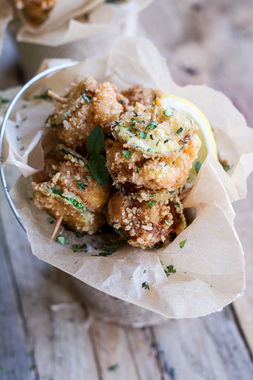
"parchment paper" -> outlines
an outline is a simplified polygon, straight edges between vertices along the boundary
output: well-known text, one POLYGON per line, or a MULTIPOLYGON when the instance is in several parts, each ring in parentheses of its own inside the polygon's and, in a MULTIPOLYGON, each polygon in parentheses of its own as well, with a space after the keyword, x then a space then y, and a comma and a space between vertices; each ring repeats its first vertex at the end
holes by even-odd
MULTIPOLYGON (((171 78, 164 58, 160 56, 154 46, 147 39, 124 37, 117 41, 108 57, 88 59, 77 66, 58 73, 43 81, 40 87, 35 86, 30 90, 37 93, 42 89, 49 87, 63 95, 71 83, 91 74, 99 80, 111 80, 121 89, 126 88, 136 83, 161 89, 162 91, 184 97, 195 103, 208 117, 214 129, 221 158, 227 159, 232 168, 227 174, 215 158, 208 156, 201 168, 192 190, 184 206, 194 208, 196 212, 196 219, 168 246, 156 251, 145 251, 126 246, 108 257, 91 256, 87 253, 75 253, 67 248, 49 240, 52 227, 46 220, 46 214, 36 209, 30 200, 30 189, 29 178, 20 180, 13 190, 13 197, 26 229, 33 253, 41 259, 74 276, 84 282, 106 293, 154 311, 171 318, 183 318, 198 317, 221 309, 240 295, 244 289, 244 253, 233 225, 234 215, 232 202, 245 196, 246 192, 246 179, 253 167, 253 131, 247 127, 243 117, 223 94, 205 86, 177 86, 171 78), (167 278, 163 268, 172 263, 177 270, 167 278), (149 282, 150 290, 142 288, 142 282, 149 282), (185 246, 181 249, 178 242, 187 239, 185 246)), ((15 128, 15 114, 9 124, 6 135, 6 162, 19 167, 22 174, 28 176, 39 168, 43 160, 39 144, 35 156, 34 148, 45 131, 42 120, 51 112, 52 103, 32 99, 24 109, 21 103, 16 117, 28 118, 20 128, 15 128), (20 141, 14 141, 18 133, 20 141), (21 152, 19 143, 24 148, 21 152)), ((95 234, 92 239, 97 239, 95 234)))
MULTIPOLYGON (((108 39, 113 29, 118 35, 121 26, 121 33, 128 34, 132 34, 135 27, 135 17, 141 10, 154 0, 129 0, 125 2, 116 4, 106 4, 104 0, 59 0, 51 11, 47 20, 39 26, 35 26, 29 23, 22 15, 22 11, 15 12, 22 21, 22 25, 17 34, 17 40, 47 46, 58 46, 75 41, 81 40, 94 35, 108 33, 108 39)), ((4 31, 10 19, 0 15, 0 42, 3 38, 4 31)), ((0 5, 2 1, 5 7, 10 9, 10 5, 8 5, 6 0, 0 0, 0 5)))

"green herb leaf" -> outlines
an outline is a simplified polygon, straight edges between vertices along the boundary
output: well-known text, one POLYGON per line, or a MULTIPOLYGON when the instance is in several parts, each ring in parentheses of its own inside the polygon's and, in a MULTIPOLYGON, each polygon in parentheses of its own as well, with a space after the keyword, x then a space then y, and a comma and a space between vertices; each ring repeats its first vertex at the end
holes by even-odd
POLYGON ((115 365, 112 365, 108 367, 108 371, 115 371, 118 367, 120 365, 117 364, 113 364, 115 365))
POLYGON ((142 139, 146 139, 147 135, 147 132, 141 131, 139 135, 142 139))
POLYGON ((158 124, 158 122, 152 121, 154 122, 150 122, 147 126, 146 129, 151 130, 155 130, 153 129, 157 128, 158 124))
POLYGON ((87 188, 88 184, 80 180, 77 180, 76 183, 80 190, 83 190, 87 188))
POLYGON ((142 288, 144 288, 148 290, 150 289, 150 287, 148 283, 148 281, 147 283, 146 281, 142 283, 142 288))
POLYGON ((147 200, 147 204, 150 209, 152 208, 155 203, 156 205, 156 201, 152 200, 149 200, 148 202, 147 200))
POLYGON ((87 95, 87 93, 85 90, 81 95, 83 99, 84 99, 86 103, 90 103, 92 98, 90 97, 92 96, 87 95))
POLYGON ((49 224, 53 224, 55 221, 55 219, 51 217, 49 217, 48 220, 49 224))
POLYGON ((165 220, 164 223, 169 226, 172 224, 167 220, 165 220))
POLYGON ((180 248, 183 248, 185 245, 187 241, 187 239, 184 240, 179 243, 180 248))
POLYGON ((183 129, 181 126, 176 132, 178 134, 182 133, 183 129))
POLYGON ((10 102, 11 100, 7 98, 2 98, 4 97, 0 96, 0 106, 2 104, 6 104, 10 102))
POLYGON ((129 239, 128 238, 128 237, 124 231, 120 228, 121 229, 115 229, 115 232, 125 240, 129 239))
POLYGON ((200 169, 202 164, 200 163, 202 162, 197 161, 195 164, 195 169, 196 173, 198 173, 200 169))
POLYGON ((124 245, 124 242, 121 240, 116 240, 112 239, 107 243, 104 244, 103 248, 103 252, 100 252, 98 256, 108 256, 114 253, 115 252, 124 245))
POLYGON ((87 252, 87 245, 85 244, 73 244, 71 247, 71 248, 73 251, 74 252, 87 252))
POLYGON ((173 112, 168 110, 164 110, 163 113, 164 116, 169 117, 173 115, 173 112))
POLYGON ((170 265, 165 268, 167 269, 164 269, 165 273, 167 276, 167 277, 172 273, 176 273, 176 269, 175 269, 174 265, 170 265))
POLYGON ((68 239, 62 235, 58 235, 55 240, 57 240, 55 241, 62 245, 64 245, 68 243, 68 239))
POLYGON ((109 174, 107 169, 105 165, 106 162, 105 157, 100 154, 94 154, 90 156, 90 157, 87 165, 90 172, 95 181, 104 187, 108 185, 109 179, 109 174))
POLYGON ((128 160, 132 159, 131 158, 131 152, 127 150, 123 150, 122 153, 124 157, 128 160))
POLYGON ((226 160, 221 160, 219 161, 223 168, 226 172, 230 170, 232 166, 228 164, 226 160))
POLYGON ((96 126, 91 132, 86 142, 86 147, 87 151, 90 155, 93 154, 99 154, 103 153, 104 149, 104 134, 102 129, 100 126, 96 126))

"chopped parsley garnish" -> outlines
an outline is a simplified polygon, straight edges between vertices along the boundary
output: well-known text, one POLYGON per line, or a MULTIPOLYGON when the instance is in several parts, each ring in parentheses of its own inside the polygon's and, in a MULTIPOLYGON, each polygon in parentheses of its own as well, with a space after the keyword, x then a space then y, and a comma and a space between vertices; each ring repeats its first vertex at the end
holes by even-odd
POLYGON ((7 98, 3 98, 1 95, 0 97, 0 105, 9 103, 10 101, 11 100, 7 98))
POLYGON ((62 245, 64 245, 68 243, 68 239, 64 236, 62 235, 58 235, 55 240, 56 240, 56 242, 62 245))
POLYGON ((131 158, 131 152, 127 150, 123 150, 122 153, 124 157, 128 160, 132 159, 131 158))
POLYGON ((167 220, 165 220, 164 223, 169 226, 172 224, 167 220))
POLYGON ((152 134, 149 135, 149 136, 151 140, 154 140, 154 138, 152 134))
POLYGON ((116 240, 112 239, 107 243, 105 243, 103 247, 103 251, 98 254, 98 256, 108 256, 112 254, 122 247, 124 244, 125 243, 121 240, 116 240))
POLYGON ((223 168, 226 172, 230 170, 232 166, 228 164, 226 160, 221 160, 219 161, 223 168))
POLYGON ((200 163, 202 162, 197 161, 195 164, 195 169, 196 173, 198 173, 200 169, 202 164, 200 163))
POLYGON ((184 247, 187 241, 187 239, 184 240, 179 243, 179 247, 182 248, 184 247))
POLYGON ((179 134, 183 132, 183 127, 180 127, 176 132, 176 134, 179 134))
POLYGON ((71 248, 73 251, 74 252, 87 252, 87 245, 85 244, 73 244, 71 247, 71 248))
POLYGON ((146 139, 147 135, 147 132, 141 131, 140 134, 139 134, 142 139, 146 139))
POLYGON ((163 113, 164 116, 169 117, 173 115, 173 112, 168 110, 164 110, 163 113))
POLYGON ((76 183, 78 187, 80 190, 85 190, 83 189, 87 188, 88 184, 80 180, 77 180, 76 183))
POLYGON ((150 288, 149 283, 148 285, 148 281, 147 283, 146 281, 142 283, 142 288, 146 289, 147 290, 151 289, 150 288))
POLYGON ((159 138, 156 144, 157 147, 160 142, 160 140, 159 138))
POLYGON ((87 93, 85 90, 81 95, 83 99, 84 99, 86 103, 90 103, 91 101, 91 96, 87 95, 87 93))
POLYGON ((147 204, 150 209, 152 208, 155 203, 156 205, 156 201, 152 200, 149 200, 148 202, 147 200, 147 204))
POLYGON ((49 224, 53 224, 55 221, 55 219, 51 217, 49 217, 48 220, 49 224))
POLYGON ((115 229, 115 231, 119 236, 125 240, 129 239, 128 238, 128 237, 124 231, 120 228, 119 229, 115 229))
POLYGON ((75 234, 75 235, 77 238, 81 238, 85 236, 85 232, 78 232, 78 230, 75 234))
POLYGON ((152 121, 154 122, 150 122, 147 126, 146 129, 151 130, 155 130, 153 129, 157 128, 158 124, 158 122, 152 121))
POLYGON ((121 100, 121 104, 124 105, 126 104, 126 101, 125 100, 121 100))
MULTIPOLYGON (((117 364, 113 364, 115 365, 112 365, 108 367, 108 371, 115 371, 118 367, 120 365, 117 364)), ((108 0, 107 1, 108 3, 108 0)))
POLYGON ((166 143, 170 141, 172 139, 170 138, 166 138, 168 139, 164 140, 164 143, 166 143))
POLYGON ((167 277, 170 276, 171 273, 176 273, 176 269, 175 269, 174 265, 170 265, 165 268, 167 269, 164 269, 164 271, 167 277))
POLYGON ((134 116, 137 117, 140 115, 136 112, 133 112, 134 116))
POLYGON ((16 130, 17 129, 20 127, 17 123, 15 126, 16 130))

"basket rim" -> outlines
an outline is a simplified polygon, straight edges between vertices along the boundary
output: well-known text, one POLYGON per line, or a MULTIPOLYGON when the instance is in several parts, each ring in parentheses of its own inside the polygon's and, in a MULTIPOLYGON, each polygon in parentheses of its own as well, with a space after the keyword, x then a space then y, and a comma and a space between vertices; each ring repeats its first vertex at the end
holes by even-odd
POLYGON ((76 65, 80 63, 79 61, 72 61, 66 63, 55 66, 40 72, 33 77, 27 82, 21 88, 16 94, 9 105, 6 111, 1 125, 0 136, 0 178, 5 196, 10 207, 13 213, 23 230, 26 231, 16 207, 11 197, 10 193, 10 189, 7 182, 5 170, 6 165, 3 160, 3 148, 5 132, 11 113, 14 109, 17 102, 21 97, 30 87, 41 79, 46 76, 54 73, 71 67, 76 65))

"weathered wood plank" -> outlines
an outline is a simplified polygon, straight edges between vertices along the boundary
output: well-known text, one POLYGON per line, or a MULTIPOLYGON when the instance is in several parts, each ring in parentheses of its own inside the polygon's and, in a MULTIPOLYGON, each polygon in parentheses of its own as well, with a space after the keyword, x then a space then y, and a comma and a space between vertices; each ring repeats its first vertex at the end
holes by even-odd
POLYGON ((70 380, 98 380, 98 374, 92 346, 89 335, 89 321, 85 320, 84 311, 78 303, 64 303, 51 306, 53 325, 53 335, 52 340, 53 348, 54 368, 53 379, 70 380))
POLYGON ((2 227, 2 221, 0 218, 0 239, 1 243, 0 248, 0 327, 0 376, 1 380, 17 380, 24 379, 31 380, 36 379, 36 374, 33 365, 33 356, 28 345, 26 331, 22 313, 20 309, 19 301, 16 296, 16 292, 14 280, 11 275, 12 269, 10 266, 8 255, 9 255, 8 249, 2 227))
POLYGON ((97 320, 93 320, 91 328, 91 334, 97 354, 101 375, 101 379, 106 380, 111 380, 128 379, 135 380, 139 379, 135 365, 129 349, 124 328, 97 320))
POLYGON ((139 379, 144 380, 163 380, 162 369, 160 365, 160 361, 157 357, 157 353, 153 344, 153 339, 150 328, 135 329, 127 328, 125 330, 126 336, 132 357, 135 364, 139 379))
MULTIPOLYGON (((91 342, 88 333, 84 327, 84 314, 80 306, 72 303, 76 301, 74 297, 68 290, 68 281, 63 279, 65 277, 56 270, 40 261, 32 255, 30 248, 25 235, 11 213, 5 201, 1 197, 1 214, 5 217, 4 231, 10 252, 10 257, 13 267, 15 277, 27 327, 28 335, 34 355, 35 362, 40 379, 44 380, 55 379, 53 380, 64 379, 72 380, 81 379, 96 379, 95 360, 91 354, 91 342), (79 376, 72 377, 73 374, 81 373, 77 371, 84 371, 83 377, 79 376), (66 356, 61 366, 59 363, 59 357, 66 356), (58 311, 56 304, 65 304, 65 309, 61 307, 58 311), (73 356, 70 356, 68 350, 71 350, 73 356), (80 355, 84 356, 79 361, 80 355), (73 319, 73 323, 69 322, 73 319)), ((24 360, 18 354, 13 360, 24 360)))
POLYGON ((230 308, 228 307, 222 312, 205 317, 193 320, 169 321, 167 325, 154 327, 154 336, 157 342, 157 348, 165 374, 165 379, 185 380, 190 378, 196 380, 236 380, 238 379, 249 380, 253 378, 253 365, 248 352, 240 335, 237 328, 230 308))

